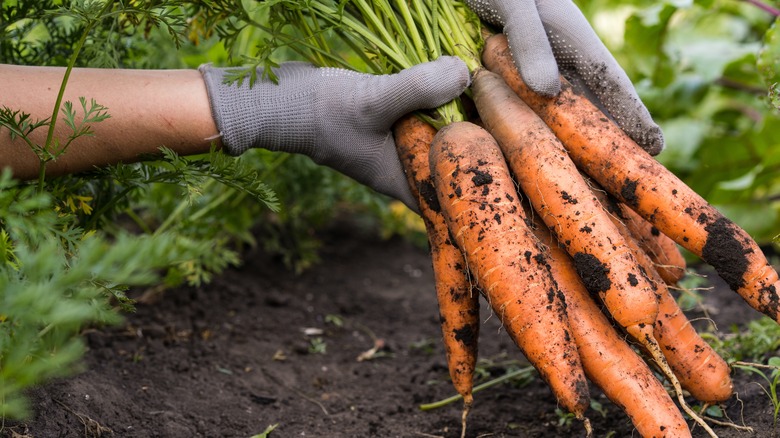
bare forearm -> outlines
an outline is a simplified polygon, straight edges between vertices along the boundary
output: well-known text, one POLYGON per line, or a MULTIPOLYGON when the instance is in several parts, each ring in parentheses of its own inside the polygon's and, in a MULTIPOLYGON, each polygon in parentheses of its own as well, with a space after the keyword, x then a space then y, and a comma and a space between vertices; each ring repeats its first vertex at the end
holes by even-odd
MULTIPOLYGON (((144 155, 157 153, 160 146, 167 146, 183 156, 207 152, 218 132, 212 117, 204 83, 198 70, 73 69, 63 99, 73 101, 75 107, 79 109, 78 100, 81 96, 107 107, 111 118, 93 125, 94 136, 81 138, 72 143, 66 153, 47 165, 47 174, 53 175, 77 172, 119 162, 135 162, 144 155)), ((32 120, 43 119, 51 116, 65 68, 59 68, 0 65, 0 82, 3 90, 0 96, 0 106, 31 114, 32 120)), ((21 139, 12 140, 7 129, 0 128, 0 167, 10 167, 17 178, 30 179, 38 176, 39 162, 36 156, 21 139)), ((55 136, 62 140, 70 133, 66 125, 59 119, 55 136)), ((31 137, 38 144, 45 143, 46 131, 45 127, 34 132, 31 137)))

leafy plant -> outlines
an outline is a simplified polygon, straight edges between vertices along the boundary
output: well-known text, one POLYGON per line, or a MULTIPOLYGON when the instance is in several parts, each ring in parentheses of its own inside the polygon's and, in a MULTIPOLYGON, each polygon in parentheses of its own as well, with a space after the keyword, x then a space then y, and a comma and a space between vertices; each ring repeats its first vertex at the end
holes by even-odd
POLYGON ((125 295, 126 286, 154 284, 159 279, 156 271, 198 253, 207 254, 212 250, 207 242, 194 242, 169 233, 152 236, 136 236, 123 232, 110 237, 93 234, 77 234, 72 230, 61 232, 62 218, 51 208, 53 201, 49 193, 38 193, 30 187, 19 188, 6 170, 0 178, 0 216, 2 220, 5 257, 0 265, 0 378, 0 416, 16 418, 25 414, 25 404, 20 394, 24 387, 71 372, 85 348, 79 334, 84 325, 115 323, 120 319, 114 307, 130 305, 130 301, 125 295), (70 241, 71 245, 64 246, 62 241, 70 241))
POLYGON ((224 205, 231 200, 218 194, 226 188, 258 212, 278 209, 276 197, 250 165, 215 152, 199 157, 180 157, 164 148, 160 160, 130 166, 120 165, 83 175, 52 178, 46 176, 46 164, 67 153, 68 146, 93 133, 91 126, 110 117, 108 110, 87 96, 80 96, 78 104, 62 101, 70 70, 84 58, 80 55, 99 51, 110 56, 115 66, 131 53, 111 45, 115 38, 132 37, 140 29, 164 28, 175 44, 179 44, 185 18, 179 2, 121 2, 76 0, 69 2, 3 2, 0 47, 8 62, 66 66, 51 118, 32 120, 22 107, 0 109, 0 135, 9 135, 26 144, 39 158, 40 172, 34 186, 13 180, 7 170, 0 177, 0 397, 0 417, 19 418, 26 414, 23 389, 74 371, 85 348, 79 334, 87 325, 115 323, 121 319, 118 309, 132 309, 132 301, 125 294, 129 287, 159 283, 164 272, 168 284, 207 282, 213 274, 240 262, 235 241, 251 242, 248 231, 260 215, 224 214, 224 205), (156 205, 147 202, 150 193, 166 192, 169 200, 156 205), (71 130, 64 139, 54 136, 56 123, 62 122, 71 130), (39 129, 47 130, 45 142, 34 143, 30 134, 39 129), (52 51, 62 49, 68 56, 59 58, 52 51), (175 203, 177 207, 168 211, 158 207, 175 203), (232 228, 219 226, 220 222, 233 224, 232 228))
POLYGON ((780 326, 772 319, 766 317, 749 322, 743 327, 733 326, 729 333, 717 337, 708 336, 708 341, 728 362, 739 361, 763 360, 767 354, 777 351, 780 347, 780 326))
POLYGON ((325 340, 321 337, 315 337, 310 340, 308 350, 309 354, 326 354, 327 350, 327 344, 325 340))

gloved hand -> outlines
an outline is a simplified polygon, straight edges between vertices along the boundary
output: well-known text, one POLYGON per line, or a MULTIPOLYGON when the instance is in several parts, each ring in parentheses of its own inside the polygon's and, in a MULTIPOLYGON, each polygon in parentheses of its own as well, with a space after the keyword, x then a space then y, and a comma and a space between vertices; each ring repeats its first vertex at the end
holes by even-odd
POLYGON ((395 148, 391 127, 398 118, 414 110, 437 107, 457 97, 469 85, 470 77, 466 65, 459 58, 443 57, 435 61, 415 66, 393 75, 369 75, 341 69, 315 67, 309 64, 294 62, 282 64, 275 72, 278 78, 278 85, 266 80, 258 80, 251 89, 247 80, 240 87, 235 84, 225 84, 223 80, 226 70, 204 65, 200 69, 205 81, 215 122, 221 134, 224 147, 229 154, 238 155, 250 148, 259 147, 271 150, 305 154, 318 163, 329 166, 378 191, 400 200, 415 211, 419 209, 411 193, 395 148))
POLYGON ((513 59, 523 79, 531 89, 542 95, 551 96, 557 95, 560 90, 559 71, 576 86, 584 90, 592 101, 608 113, 619 126, 642 147, 653 155, 660 153, 664 146, 663 134, 638 96, 630 80, 600 40, 581 12, 571 0, 466 0, 467 4, 484 20, 502 28, 507 38, 513 59))

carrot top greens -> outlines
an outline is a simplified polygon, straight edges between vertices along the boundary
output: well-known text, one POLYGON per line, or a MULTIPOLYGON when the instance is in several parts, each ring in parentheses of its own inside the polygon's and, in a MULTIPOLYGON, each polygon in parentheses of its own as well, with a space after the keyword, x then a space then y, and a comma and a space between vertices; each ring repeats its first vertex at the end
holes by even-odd
MULTIPOLYGON (((459 56, 472 72, 480 67, 479 56, 482 44, 479 18, 461 1, 437 0, 432 1, 412 0, 347 0, 293 1, 281 0, 272 3, 268 8, 272 23, 277 23, 281 31, 274 34, 276 38, 263 42, 272 45, 271 50, 284 49, 291 50, 307 61, 318 66, 346 68, 367 73, 378 74, 395 73, 414 65, 434 60, 444 55, 459 56)), ((424 115, 425 119, 437 128, 465 118, 460 102, 455 100, 436 109, 433 114, 424 115)), ((251 82, 257 79, 252 65, 248 70, 239 72, 236 80, 249 74, 251 82)), ((271 69, 265 69, 264 74, 275 81, 271 69)))

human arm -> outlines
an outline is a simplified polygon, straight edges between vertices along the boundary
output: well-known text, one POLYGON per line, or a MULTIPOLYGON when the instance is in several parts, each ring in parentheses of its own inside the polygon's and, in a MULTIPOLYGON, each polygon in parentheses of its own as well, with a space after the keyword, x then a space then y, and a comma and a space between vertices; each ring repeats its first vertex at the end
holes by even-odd
MULTIPOLYGON (((89 170, 96 166, 135 162, 145 156, 157 154, 163 145, 182 155, 189 155, 208 152, 214 140, 219 147, 218 131, 211 115, 206 88, 200 73, 195 70, 160 70, 92 69, 73 69, 62 100, 77 103, 80 96, 106 106, 111 117, 93 125, 94 135, 80 138, 72 143, 63 155, 47 164, 46 175, 61 175, 89 170)), ((0 106, 29 113, 32 121, 51 117, 65 68, 0 65, 0 81, 3 85, 0 106)), ((37 156, 21 139, 12 140, 6 129, 0 127, 0 167, 10 167, 15 177, 23 180, 37 177, 40 165, 37 156)), ((65 139, 70 130, 61 119, 56 124, 55 138, 65 139)), ((46 127, 33 131, 31 139, 42 146, 46 138, 46 127)))
MULTIPOLYGON (((250 148, 259 147, 271 150, 305 154, 318 163, 331 167, 380 192, 398 199, 416 209, 396 152, 391 131, 392 124, 404 114, 420 109, 439 106, 458 96, 469 83, 468 70, 462 61, 453 57, 442 57, 435 61, 415 66, 393 75, 369 75, 341 69, 319 68, 303 63, 284 63, 277 71, 278 85, 264 78, 250 88, 249 82, 226 84, 224 78, 227 70, 205 66, 200 70, 178 70, 168 71, 75 69, 68 84, 66 99, 76 101, 82 95, 109 108, 111 118, 94 125, 95 136, 76 140, 66 153, 47 166, 47 174, 72 173, 107 164, 136 161, 146 154, 155 154, 160 146, 167 146, 183 156, 209 151, 212 139, 219 138, 218 145, 235 156, 250 148)), ((13 91, 0 99, 0 106, 22 109, 36 119, 49 117, 64 69, 0 66, 0 80, 13 91)), ((11 167, 17 179, 35 178, 39 168, 37 157, 22 141, 14 141, 0 128, 0 167, 11 167)), ((64 123, 58 123, 59 135, 65 135, 64 123)), ((45 133, 41 131, 33 140, 41 142, 45 133)))
POLYGON ((559 72, 584 91, 592 101, 608 113, 617 124, 642 147, 653 155, 660 153, 664 146, 663 134, 638 96, 629 78, 598 37, 581 12, 571 0, 467 0, 468 5, 484 20, 500 27, 507 37, 513 59, 525 82, 537 93, 548 96, 557 95, 560 90, 559 72))

